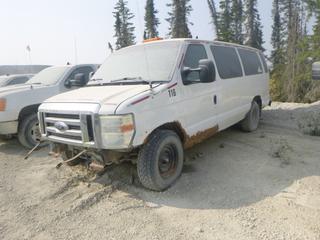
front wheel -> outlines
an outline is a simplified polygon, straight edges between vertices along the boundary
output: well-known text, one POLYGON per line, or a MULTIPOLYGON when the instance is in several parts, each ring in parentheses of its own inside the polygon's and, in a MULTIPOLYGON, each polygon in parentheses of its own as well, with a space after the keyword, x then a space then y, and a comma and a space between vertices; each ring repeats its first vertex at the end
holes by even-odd
MULTIPOLYGON (((19 142, 25 147, 29 149, 33 148, 34 147, 39 143, 41 139, 41 135, 39 127, 39 123, 36 112, 26 117, 21 121, 19 125, 18 138, 19 142)), ((46 144, 41 144, 42 147, 46 144)))
POLYGON ((172 186, 175 182, 180 176, 182 171, 183 166, 184 152, 181 140, 180 139, 175 132, 168 130, 159 130, 154 133, 150 138, 148 142, 143 146, 139 154, 138 158, 137 167, 139 179, 143 186, 149 189, 156 191, 163 191, 172 186))

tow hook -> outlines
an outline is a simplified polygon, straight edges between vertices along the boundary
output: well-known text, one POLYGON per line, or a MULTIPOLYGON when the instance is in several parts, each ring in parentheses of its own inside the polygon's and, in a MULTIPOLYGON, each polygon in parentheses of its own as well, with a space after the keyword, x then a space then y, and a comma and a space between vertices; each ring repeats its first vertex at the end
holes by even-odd
POLYGON ((58 169, 64 164, 66 164, 73 161, 78 158, 80 157, 88 151, 86 150, 84 150, 75 156, 65 161, 59 163, 56 167, 58 169))

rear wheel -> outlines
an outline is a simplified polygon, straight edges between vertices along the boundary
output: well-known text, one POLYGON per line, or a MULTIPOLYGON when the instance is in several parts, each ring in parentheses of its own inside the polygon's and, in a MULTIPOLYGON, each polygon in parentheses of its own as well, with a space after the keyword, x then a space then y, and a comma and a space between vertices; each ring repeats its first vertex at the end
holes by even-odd
POLYGON ((251 107, 250 111, 247 114, 244 120, 241 121, 241 127, 243 131, 248 132, 256 131, 259 125, 261 114, 261 110, 259 104, 255 101, 253 101, 251 107))
MULTIPOLYGON (((21 144, 25 147, 29 149, 33 148, 34 147, 39 143, 41 139, 41 135, 40 131, 38 118, 36 113, 35 113, 26 117, 20 122, 19 126, 18 135, 18 139, 21 144)), ((41 145, 43 146, 46 144, 44 143, 41 145)))
POLYGON ((148 142, 144 145, 139 154, 137 166, 139 179, 143 186, 149 189, 156 191, 161 191, 165 190, 174 184, 176 180, 180 177, 182 170, 183 165, 184 153, 183 147, 180 139, 177 134, 172 131, 168 130, 161 130, 155 132, 150 138, 148 142))

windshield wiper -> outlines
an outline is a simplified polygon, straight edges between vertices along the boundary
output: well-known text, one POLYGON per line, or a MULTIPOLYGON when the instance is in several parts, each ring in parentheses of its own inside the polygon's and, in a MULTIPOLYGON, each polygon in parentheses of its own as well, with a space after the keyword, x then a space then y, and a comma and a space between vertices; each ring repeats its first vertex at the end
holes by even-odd
POLYGON ((39 82, 34 82, 36 83, 28 83, 26 84, 33 85, 41 85, 43 83, 39 82))
POLYGON ((142 77, 126 77, 124 78, 119 79, 115 80, 112 80, 111 83, 123 82, 126 81, 139 80, 139 81, 143 80, 142 77))
POLYGON ((139 83, 152 85, 153 84, 159 84, 169 82, 167 81, 151 81, 145 80, 140 77, 136 77, 134 78, 125 78, 111 81, 110 83, 112 84, 113 83, 126 83, 130 84, 139 83))
MULTIPOLYGON (((152 86, 154 84, 160 84, 169 82, 167 81, 160 80, 158 81, 151 81, 143 80, 142 77, 125 77, 127 78, 116 79, 118 80, 113 80, 109 82, 104 82, 103 79, 95 79, 95 81, 99 81, 99 83, 88 84, 87 86, 96 86, 101 85, 99 86, 110 85, 131 85, 140 84, 144 84, 152 86)), ((91 81, 93 81, 92 79, 91 81)))
POLYGON ((90 81, 94 82, 99 81, 103 81, 103 79, 91 79, 90 81))

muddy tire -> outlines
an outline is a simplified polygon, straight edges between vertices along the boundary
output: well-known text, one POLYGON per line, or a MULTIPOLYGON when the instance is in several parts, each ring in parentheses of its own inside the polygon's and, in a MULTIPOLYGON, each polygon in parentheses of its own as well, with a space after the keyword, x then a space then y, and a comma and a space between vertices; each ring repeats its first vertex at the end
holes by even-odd
MULTIPOLYGON (((31 149, 37 145, 41 138, 41 135, 39 127, 39 123, 38 118, 36 113, 35 113, 26 117, 22 120, 20 122, 18 132, 18 139, 21 144, 28 149, 31 149)), ((47 144, 43 143, 42 146, 46 145, 47 144)))
MULTIPOLYGON (((73 152, 69 150, 65 150, 67 151, 62 151, 61 156, 62 160, 65 161, 66 161, 70 159, 75 156, 73 152)), ((81 158, 76 158, 76 159, 70 162, 65 163, 69 166, 75 166, 80 164, 82 160, 81 158)))
POLYGON ((151 190, 158 191, 163 191, 167 189, 174 184, 181 174, 183 166, 184 158, 184 152, 181 140, 175 132, 168 130, 159 130, 154 133, 149 139, 147 143, 144 145, 139 153, 137 165, 138 177, 143 186, 151 190))
POLYGON ((255 101, 253 101, 251 107, 250 111, 247 114, 244 120, 241 121, 240 126, 241 124, 241 129, 246 132, 251 132, 256 131, 259 125, 261 114, 261 110, 259 104, 255 101))

